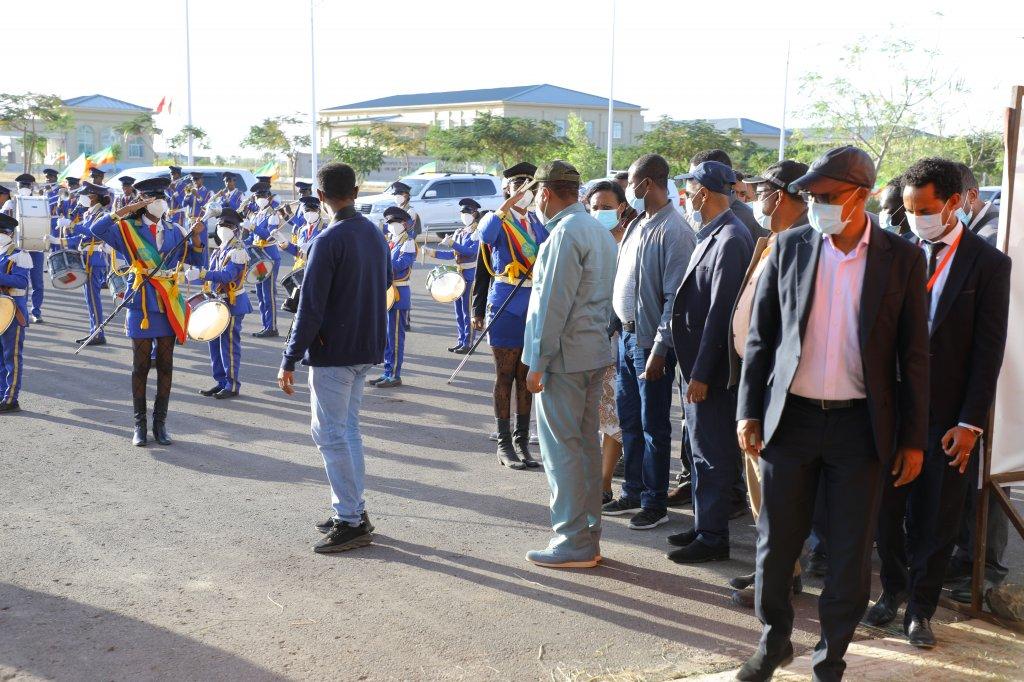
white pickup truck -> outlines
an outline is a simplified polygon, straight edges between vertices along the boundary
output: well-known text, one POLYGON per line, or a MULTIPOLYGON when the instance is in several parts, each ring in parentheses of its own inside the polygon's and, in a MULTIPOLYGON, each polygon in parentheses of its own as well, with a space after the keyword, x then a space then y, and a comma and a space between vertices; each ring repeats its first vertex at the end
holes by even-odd
MULTIPOLYGON (((422 227, 422 238, 437 238, 451 233, 461 227, 459 199, 472 198, 480 204, 483 210, 496 210, 504 200, 500 179, 492 175, 471 173, 427 173, 403 177, 399 180, 410 187, 410 207, 420 215, 422 227)), ((376 224, 383 224, 383 213, 386 208, 395 204, 394 194, 359 196, 355 203, 355 208, 376 224)))

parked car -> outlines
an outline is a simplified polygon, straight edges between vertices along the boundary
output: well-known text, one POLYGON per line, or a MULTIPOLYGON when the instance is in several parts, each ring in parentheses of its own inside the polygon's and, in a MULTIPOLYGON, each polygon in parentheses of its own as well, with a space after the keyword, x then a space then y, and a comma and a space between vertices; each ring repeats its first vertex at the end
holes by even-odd
POLYGON ((979 188, 979 198, 983 201, 992 201, 993 207, 997 209, 1000 207, 1001 199, 1001 186, 983 186, 979 188))
MULTIPOLYGON (((214 194, 224 188, 223 173, 229 171, 237 175, 236 187, 243 192, 257 182, 255 175, 248 169, 214 166, 182 166, 183 176, 197 171, 203 173, 203 185, 214 194)), ((108 187, 116 194, 121 194, 122 187, 120 181, 121 176, 128 176, 133 178, 137 181, 158 177, 170 177, 170 172, 168 166, 150 166, 125 169, 115 174, 104 183, 108 187)), ((212 219, 207 221, 207 227, 208 233, 213 233, 216 229, 217 220, 212 219)))
MULTIPOLYGON (((480 204, 483 210, 496 210, 504 201, 500 179, 492 175, 473 173, 427 173, 399 178, 410 187, 410 207, 420 215, 423 233, 420 238, 437 238, 451 233, 461 227, 459 199, 472 198, 480 204)), ((355 208, 375 223, 383 226, 383 213, 386 208, 395 205, 394 194, 378 194, 358 197, 355 208)))

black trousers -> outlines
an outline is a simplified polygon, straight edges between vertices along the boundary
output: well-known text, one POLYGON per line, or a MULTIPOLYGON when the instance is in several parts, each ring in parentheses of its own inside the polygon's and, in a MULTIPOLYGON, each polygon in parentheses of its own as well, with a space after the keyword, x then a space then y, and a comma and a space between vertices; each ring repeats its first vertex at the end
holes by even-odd
POLYGON ((881 565, 880 576, 884 592, 891 594, 908 593, 905 623, 913 616, 931 618, 936 610, 947 565, 953 551, 971 479, 970 474, 949 466, 951 458, 943 452, 941 445, 943 432, 932 432, 920 476, 910 484, 897 488, 893 488, 894 477, 888 473, 879 518, 877 542, 881 565))
POLYGON ((759 457, 762 480, 762 509, 757 524, 758 535, 755 597, 756 613, 764 625, 759 649, 776 656, 790 640, 794 617, 791 596, 792 571, 811 526, 817 497, 824 496, 824 531, 828 540, 828 569, 818 606, 822 634, 812 658, 815 680, 840 680, 845 669, 844 655, 869 599, 871 571, 870 554, 881 494, 882 466, 877 455, 868 411, 865 405, 829 411, 789 398, 778 429, 759 457))

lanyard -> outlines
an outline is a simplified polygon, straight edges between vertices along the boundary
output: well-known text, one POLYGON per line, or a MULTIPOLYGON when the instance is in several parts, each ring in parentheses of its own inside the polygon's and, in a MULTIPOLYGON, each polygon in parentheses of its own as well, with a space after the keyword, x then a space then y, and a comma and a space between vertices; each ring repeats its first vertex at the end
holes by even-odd
POLYGON ((929 293, 931 292, 938 278, 950 261, 963 235, 963 230, 962 230, 941 260, 928 282, 926 288, 929 293))

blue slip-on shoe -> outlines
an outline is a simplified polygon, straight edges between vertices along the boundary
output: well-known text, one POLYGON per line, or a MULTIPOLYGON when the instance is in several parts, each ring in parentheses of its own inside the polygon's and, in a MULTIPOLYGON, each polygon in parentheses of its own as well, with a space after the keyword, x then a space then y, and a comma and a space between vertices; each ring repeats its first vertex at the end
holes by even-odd
POLYGON ((590 550, 582 552, 570 552, 563 550, 548 548, 543 550, 530 550, 526 555, 527 560, 539 566, 551 568, 589 568, 596 567, 601 560, 600 555, 594 553, 590 550))

